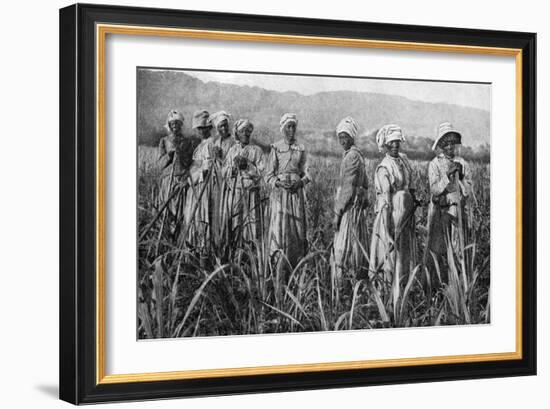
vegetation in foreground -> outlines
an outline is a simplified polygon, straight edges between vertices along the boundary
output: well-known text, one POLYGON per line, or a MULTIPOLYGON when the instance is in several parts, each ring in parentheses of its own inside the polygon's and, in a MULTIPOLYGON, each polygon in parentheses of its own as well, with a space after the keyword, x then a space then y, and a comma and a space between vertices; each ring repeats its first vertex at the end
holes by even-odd
MULTIPOLYGON (((381 279, 371 279, 363 272, 344 272, 342 279, 334 278, 331 262, 333 230, 331 226, 333 203, 339 166, 339 158, 314 155, 310 157, 310 168, 315 181, 307 186, 307 216, 309 252, 293 270, 287 283, 282 282, 281 274, 271 266, 266 236, 258 243, 224 243, 211 249, 206 259, 177 245, 169 230, 162 228, 162 217, 153 222, 158 213, 159 171, 155 166, 156 152, 155 148, 140 146, 138 157, 138 225, 141 238, 138 244, 139 258, 138 289, 138 337, 147 338, 275 333, 488 323, 490 319, 490 216, 490 165, 483 163, 471 163, 475 193, 468 211, 471 224, 465 246, 456 253, 449 247, 448 259, 454 261, 441 266, 436 262, 418 265, 401 280, 401 287, 395 288, 381 279), (439 285, 441 276, 448 277, 448 284, 439 285)), ((417 193, 423 202, 429 201, 426 161, 413 160, 417 193)), ((416 232, 421 254, 426 240, 426 206, 416 211, 416 232)), ((378 160, 367 161, 367 173, 371 181, 378 160)), ((371 228, 374 216, 372 205, 366 222, 371 228)), ((370 204, 374 203, 374 191, 370 189, 370 204)), ((268 193, 266 189, 261 196, 267 200, 268 193)))

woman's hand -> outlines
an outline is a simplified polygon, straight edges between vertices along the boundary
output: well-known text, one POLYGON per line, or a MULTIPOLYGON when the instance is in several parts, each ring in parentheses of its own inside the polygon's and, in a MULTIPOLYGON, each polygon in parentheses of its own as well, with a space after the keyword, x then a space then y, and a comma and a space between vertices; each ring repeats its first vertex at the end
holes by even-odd
POLYGON ((279 188, 287 189, 287 190, 291 188, 291 185, 287 182, 280 180, 276 180, 275 182, 275 186, 279 188))
POLYGON ((212 150, 214 157, 221 159, 223 151, 222 151, 221 147, 217 146, 213 146, 212 149, 212 150))
POLYGON ((452 193, 454 193, 456 190, 456 186, 455 184, 450 182, 451 183, 448 183, 443 192, 443 194, 452 193))
POLYGON ((452 161, 447 172, 447 176, 450 178, 451 175, 457 172, 461 181, 464 177, 464 169, 462 163, 452 161))
POLYGON ((169 164, 173 162, 176 155, 176 151, 174 150, 167 152, 166 155, 168 158, 167 164, 169 164))
POLYGON ((293 193, 297 192, 299 189, 303 188, 304 184, 302 180, 301 179, 296 181, 290 185, 290 191, 293 193))

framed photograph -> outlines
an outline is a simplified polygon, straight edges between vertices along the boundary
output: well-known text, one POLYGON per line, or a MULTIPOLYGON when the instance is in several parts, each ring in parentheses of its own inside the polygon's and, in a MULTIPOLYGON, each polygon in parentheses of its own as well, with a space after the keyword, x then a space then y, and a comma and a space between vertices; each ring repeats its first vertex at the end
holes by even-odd
POLYGON ((327 388, 536 374, 536 183, 535 126, 536 34, 528 33, 92 5, 74 5, 60 10, 60 399, 76 404, 114 401, 327 388))

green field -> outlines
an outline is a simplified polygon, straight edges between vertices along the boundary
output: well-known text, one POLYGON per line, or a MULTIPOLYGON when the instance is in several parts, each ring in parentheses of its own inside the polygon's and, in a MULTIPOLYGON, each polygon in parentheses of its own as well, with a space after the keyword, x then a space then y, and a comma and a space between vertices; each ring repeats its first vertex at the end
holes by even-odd
MULTIPOLYGON (((469 206, 472 229, 460 254, 453 254, 457 259, 456 266, 419 265, 402 280, 397 294, 388 282, 371 282, 365 277, 348 274, 339 282, 332 277, 331 261, 333 204, 339 167, 339 155, 310 155, 309 164, 314 181, 306 187, 309 252, 292 273, 288 283, 284 283, 270 264, 265 237, 263 243, 238 247, 230 242, 213 249, 208 256, 210 267, 205 267, 195 255, 179 248, 169 234, 163 233, 159 240, 160 221, 156 222, 139 243, 138 306, 138 338, 253 334, 442 325, 489 323, 490 251, 490 166, 485 163, 471 163, 475 194, 469 206), (433 278, 448 273, 448 285, 436 285, 433 278)), ((157 212, 159 171, 155 166, 156 148, 140 146, 138 153, 138 224, 140 233, 150 224, 157 212)), ((412 161, 417 192, 421 200, 428 202, 427 161, 412 161)), ((416 211, 416 232, 421 254, 426 240, 426 206, 416 211)), ((366 222, 371 229, 373 221, 374 189, 371 185, 369 214, 366 222)), ((370 182, 378 159, 368 159, 367 170, 370 182)), ((267 198, 268 191, 264 186, 261 194, 267 198)))

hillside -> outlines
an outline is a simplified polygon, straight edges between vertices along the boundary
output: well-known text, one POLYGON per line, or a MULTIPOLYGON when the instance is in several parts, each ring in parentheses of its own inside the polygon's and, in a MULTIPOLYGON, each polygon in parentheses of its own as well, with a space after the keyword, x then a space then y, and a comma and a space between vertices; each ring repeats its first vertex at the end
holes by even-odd
POLYGON ((307 96, 294 92, 280 92, 254 87, 212 82, 205 83, 183 72, 138 70, 138 139, 140 144, 154 145, 164 132, 163 127, 167 112, 171 109, 181 110, 186 119, 185 127, 189 133, 192 113, 198 109, 205 109, 212 112, 223 109, 231 113, 234 118, 247 117, 256 125, 255 139, 264 146, 279 137, 278 122, 282 112, 295 112, 300 119, 299 129, 308 141, 324 144, 333 145, 330 139, 335 126, 342 117, 349 115, 354 116, 360 127, 361 140, 368 145, 373 145, 371 138, 380 127, 388 123, 397 123, 404 129, 410 143, 416 140, 421 142, 422 147, 430 145, 428 139, 433 139, 439 121, 451 121, 463 134, 463 144, 470 147, 487 149, 490 139, 490 113, 484 110, 442 103, 428 103, 409 99, 400 96, 348 91, 322 92, 307 96))

